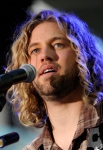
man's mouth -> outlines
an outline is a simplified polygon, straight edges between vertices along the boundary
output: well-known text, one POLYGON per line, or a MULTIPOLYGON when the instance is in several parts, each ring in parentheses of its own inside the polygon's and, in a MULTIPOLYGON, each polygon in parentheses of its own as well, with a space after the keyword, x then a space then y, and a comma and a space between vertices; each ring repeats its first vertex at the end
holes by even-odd
POLYGON ((45 65, 41 68, 40 73, 40 75, 47 74, 48 73, 57 72, 58 69, 56 69, 58 68, 53 65, 49 64, 50 65, 45 65))
POLYGON ((43 74, 51 72, 57 72, 53 69, 48 69, 44 71, 43 74))

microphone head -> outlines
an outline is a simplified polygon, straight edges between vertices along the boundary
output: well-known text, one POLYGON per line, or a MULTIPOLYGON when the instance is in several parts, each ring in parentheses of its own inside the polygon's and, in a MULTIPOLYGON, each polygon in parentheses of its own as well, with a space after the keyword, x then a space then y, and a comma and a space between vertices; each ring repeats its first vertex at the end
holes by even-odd
POLYGON ((29 83, 33 81, 35 79, 36 75, 36 69, 34 68, 35 67, 30 64, 24 64, 20 66, 20 69, 24 69, 27 75, 27 80, 26 78, 25 82, 29 83))

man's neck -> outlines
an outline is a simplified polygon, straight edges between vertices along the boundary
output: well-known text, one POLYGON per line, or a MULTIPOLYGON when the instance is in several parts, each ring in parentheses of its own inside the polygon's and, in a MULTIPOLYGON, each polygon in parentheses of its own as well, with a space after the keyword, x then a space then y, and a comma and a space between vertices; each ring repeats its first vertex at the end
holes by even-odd
POLYGON ((53 127, 62 127, 63 124, 63 127, 67 125, 67 127, 69 123, 72 124, 73 124, 76 118, 78 118, 78 117, 80 114, 81 109, 82 105, 82 101, 78 101, 78 102, 67 104, 63 104, 59 105, 56 103, 57 104, 52 104, 52 106, 50 107, 47 106, 48 110, 48 115, 51 123, 53 127))

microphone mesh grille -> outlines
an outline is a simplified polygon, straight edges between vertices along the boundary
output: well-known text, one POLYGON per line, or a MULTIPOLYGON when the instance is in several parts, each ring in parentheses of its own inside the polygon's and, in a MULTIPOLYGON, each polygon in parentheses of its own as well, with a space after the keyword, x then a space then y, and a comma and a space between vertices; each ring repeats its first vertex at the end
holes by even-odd
POLYGON ((27 80, 26 78, 25 82, 29 83, 33 81, 35 79, 36 75, 36 69, 34 68, 35 67, 30 64, 23 64, 23 66, 22 64, 20 68, 25 70, 27 75, 27 80))

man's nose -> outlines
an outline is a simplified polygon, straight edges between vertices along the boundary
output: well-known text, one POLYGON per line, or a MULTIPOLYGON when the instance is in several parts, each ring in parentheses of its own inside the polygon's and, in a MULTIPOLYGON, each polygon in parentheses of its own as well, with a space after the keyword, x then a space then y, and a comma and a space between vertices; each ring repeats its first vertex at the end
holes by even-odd
POLYGON ((51 61, 59 59, 58 58, 57 54, 56 54, 55 50, 49 47, 44 47, 46 48, 43 48, 41 55, 41 60, 42 62, 47 61, 51 61))

